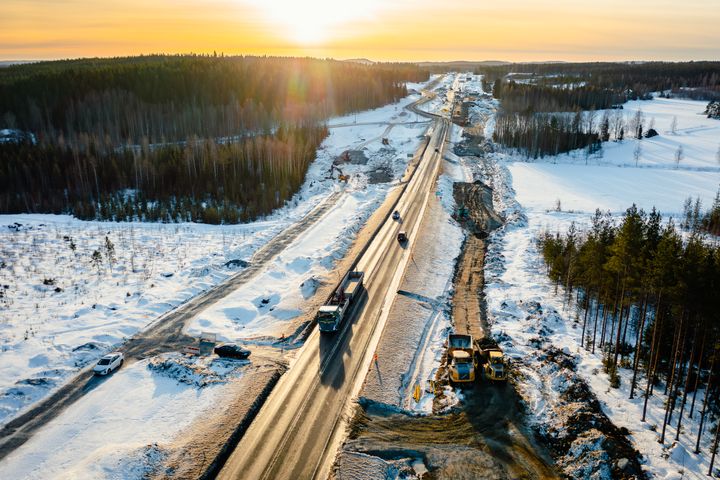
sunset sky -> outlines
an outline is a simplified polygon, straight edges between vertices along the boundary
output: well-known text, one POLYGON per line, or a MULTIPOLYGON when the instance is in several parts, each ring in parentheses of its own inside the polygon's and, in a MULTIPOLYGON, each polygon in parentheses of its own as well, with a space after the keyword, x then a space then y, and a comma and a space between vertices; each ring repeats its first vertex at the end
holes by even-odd
POLYGON ((0 0, 0 60, 19 60, 131 55, 146 53, 205 53, 291 55, 342 58, 366 57, 375 60, 483 60, 492 59, 513 61, 566 60, 720 60, 720 0, 601 0, 505 0, 501 1, 465 0, 355 0, 0 0))

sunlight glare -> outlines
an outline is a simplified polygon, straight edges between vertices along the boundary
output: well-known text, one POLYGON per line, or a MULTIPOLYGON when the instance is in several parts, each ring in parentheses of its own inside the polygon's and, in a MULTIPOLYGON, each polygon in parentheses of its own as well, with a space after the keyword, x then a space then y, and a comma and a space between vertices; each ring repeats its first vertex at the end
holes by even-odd
POLYGON ((267 15, 269 20, 278 27, 286 31, 278 33, 286 35, 289 40, 304 45, 314 45, 333 38, 343 36, 343 28, 355 20, 369 20, 377 10, 379 0, 350 1, 342 0, 253 0, 254 4, 267 15))

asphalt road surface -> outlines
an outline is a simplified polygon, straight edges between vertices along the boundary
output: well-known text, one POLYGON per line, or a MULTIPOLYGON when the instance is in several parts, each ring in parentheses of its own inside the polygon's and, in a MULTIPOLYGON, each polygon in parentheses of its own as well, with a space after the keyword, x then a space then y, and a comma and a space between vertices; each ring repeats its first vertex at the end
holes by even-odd
POLYGON ((358 262, 357 269, 365 272, 365 290, 338 333, 320 335, 317 329, 310 335, 291 368, 280 380, 219 475, 219 479, 305 479, 326 477, 333 462, 337 447, 342 440, 342 426, 351 398, 358 393, 364 379, 384 324, 406 265, 411 258, 413 242, 418 231, 429 195, 433 193, 436 178, 442 163, 442 151, 450 125, 448 121, 434 116, 435 120, 429 144, 397 206, 402 217, 400 222, 387 219, 358 262), (397 233, 401 230, 407 231, 410 241, 405 245, 398 244, 397 233))

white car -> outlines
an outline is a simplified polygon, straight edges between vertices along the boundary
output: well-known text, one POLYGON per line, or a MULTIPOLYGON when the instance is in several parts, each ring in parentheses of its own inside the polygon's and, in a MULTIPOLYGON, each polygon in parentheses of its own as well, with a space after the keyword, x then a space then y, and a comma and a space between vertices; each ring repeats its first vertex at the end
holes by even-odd
POLYGON ((113 352, 106 355, 101 358, 93 369, 94 375, 106 375, 110 373, 115 370, 120 368, 124 361, 124 355, 120 352, 113 352))

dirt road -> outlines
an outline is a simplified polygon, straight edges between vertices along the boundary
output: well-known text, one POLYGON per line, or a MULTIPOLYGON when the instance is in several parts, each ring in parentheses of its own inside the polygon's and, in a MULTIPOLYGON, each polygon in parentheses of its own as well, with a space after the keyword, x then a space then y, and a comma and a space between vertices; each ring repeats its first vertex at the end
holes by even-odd
POLYGON ((502 220, 492 209, 492 190, 480 182, 470 183, 456 182, 453 186, 453 193, 457 207, 455 218, 468 232, 457 267, 454 295, 452 301, 452 316, 455 333, 470 334, 477 340, 490 334, 484 307, 483 293, 484 281, 484 262, 487 245, 485 240, 490 232, 502 224, 502 220))

